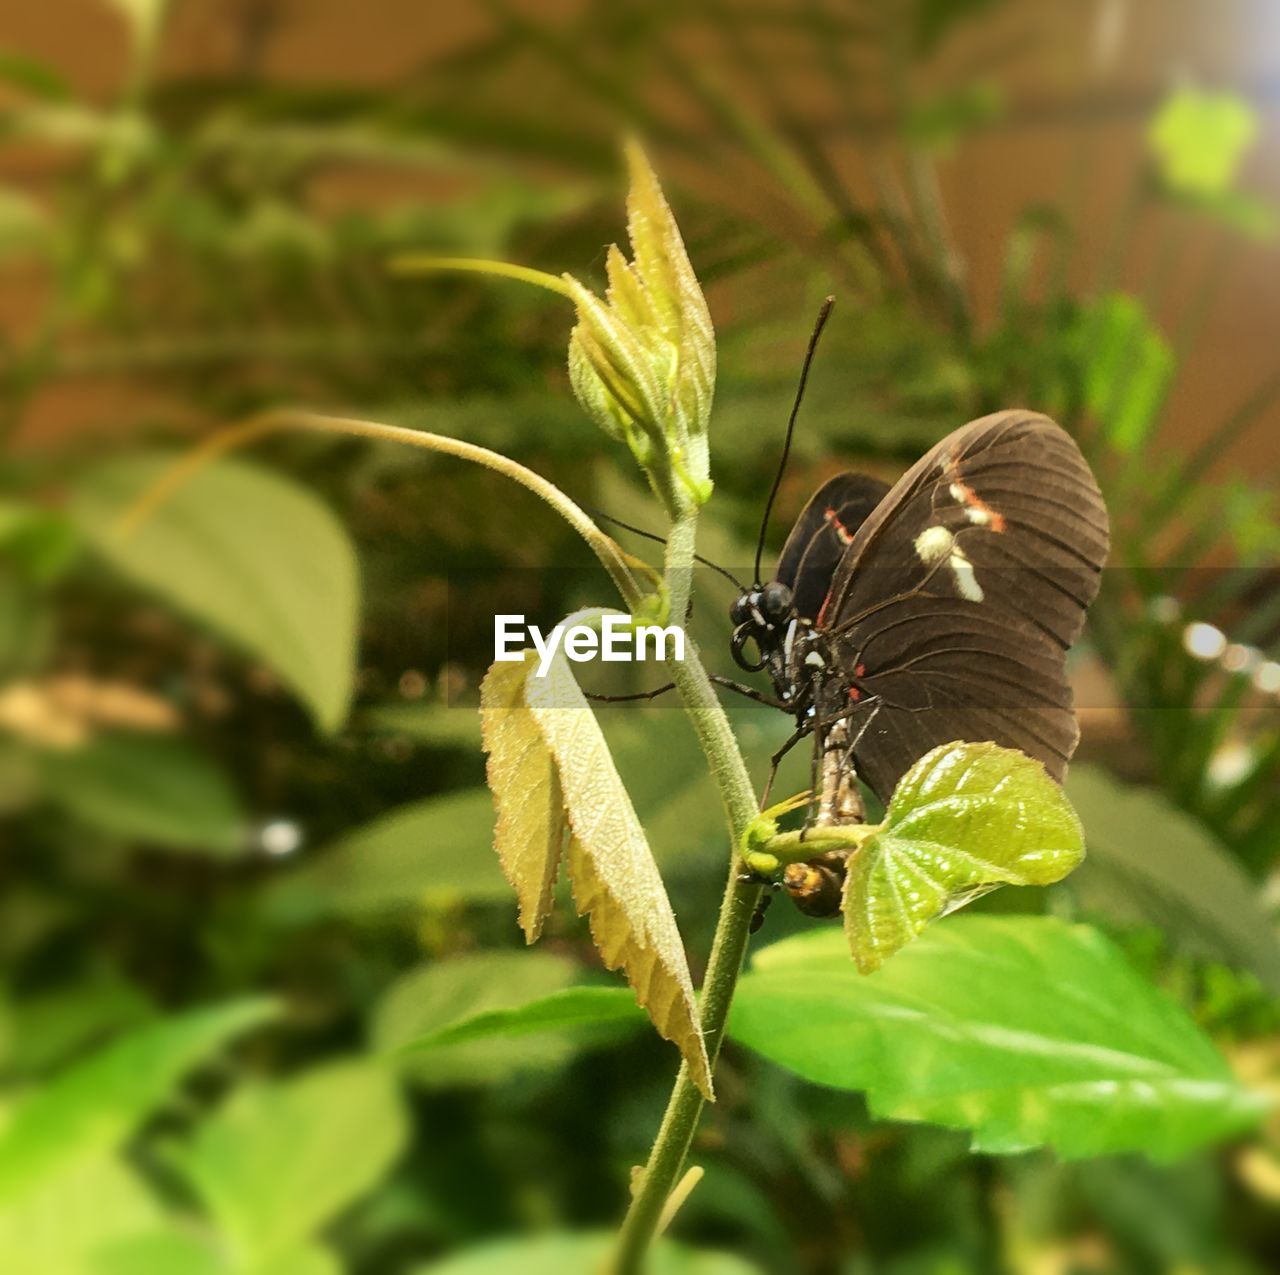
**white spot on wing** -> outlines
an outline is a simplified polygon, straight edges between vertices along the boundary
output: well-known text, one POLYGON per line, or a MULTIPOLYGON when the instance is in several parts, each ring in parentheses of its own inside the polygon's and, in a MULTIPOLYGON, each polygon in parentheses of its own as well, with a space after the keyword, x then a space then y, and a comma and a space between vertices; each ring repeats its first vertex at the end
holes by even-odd
POLYGON ((985 595, 983 589, 977 580, 973 565, 958 546, 951 551, 948 563, 955 577, 957 588, 962 597, 974 602, 983 602, 985 595))
POLYGON ((941 560, 951 553, 954 547, 954 536, 947 528, 936 525, 927 528, 915 538, 914 547, 917 554, 924 563, 931 565, 941 560))

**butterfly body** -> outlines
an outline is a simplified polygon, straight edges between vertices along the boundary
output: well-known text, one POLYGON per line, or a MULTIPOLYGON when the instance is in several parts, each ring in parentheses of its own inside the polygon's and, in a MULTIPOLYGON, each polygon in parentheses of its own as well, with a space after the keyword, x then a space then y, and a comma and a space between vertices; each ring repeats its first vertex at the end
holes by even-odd
POLYGON ((903 773, 931 748, 954 740, 989 741, 1028 753, 1061 783, 1078 736, 1065 660, 1095 594, 1108 547, 1107 515, 1098 486, 1074 441, 1047 417, 1028 411, 1006 411, 971 422, 937 444, 892 487, 862 475, 842 474, 824 484, 805 507, 783 549, 774 580, 743 592, 732 608, 734 658, 743 669, 767 671, 779 704, 795 717, 798 735, 815 735, 816 823, 860 822, 859 776, 886 804, 903 773))

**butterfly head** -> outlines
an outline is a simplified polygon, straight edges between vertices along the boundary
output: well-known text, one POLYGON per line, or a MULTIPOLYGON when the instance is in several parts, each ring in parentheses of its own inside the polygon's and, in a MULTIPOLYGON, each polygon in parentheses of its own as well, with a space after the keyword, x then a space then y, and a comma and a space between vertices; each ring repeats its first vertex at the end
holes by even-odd
POLYGON ((730 617, 735 626, 731 641, 731 650, 734 661, 745 671, 756 672, 784 661, 788 637, 796 618, 791 588, 777 580, 743 591, 730 608, 730 617), (754 662, 747 656, 746 647, 749 642, 755 645, 757 658, 754 662))

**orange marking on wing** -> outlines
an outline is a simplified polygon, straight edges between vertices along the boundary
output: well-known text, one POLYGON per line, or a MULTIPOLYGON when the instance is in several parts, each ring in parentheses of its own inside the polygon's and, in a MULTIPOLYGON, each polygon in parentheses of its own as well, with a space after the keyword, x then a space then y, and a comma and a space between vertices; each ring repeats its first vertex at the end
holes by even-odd
POLYGON ((953 458, 951 468, 957 471, 952 486, 959 490, 961 500, 966 506, 980 511, 988 517, 984 525, 994 532, 1003 533, 1008 526, 1005 517, 986 503, 972 488, 959 477, 957 464, 953 458))
POLYGON ((827 508, 824 513, 824 519, 834 528, 841 543, 847 545, 852 542, 853 536, 840 520, 834 508, 827 508))

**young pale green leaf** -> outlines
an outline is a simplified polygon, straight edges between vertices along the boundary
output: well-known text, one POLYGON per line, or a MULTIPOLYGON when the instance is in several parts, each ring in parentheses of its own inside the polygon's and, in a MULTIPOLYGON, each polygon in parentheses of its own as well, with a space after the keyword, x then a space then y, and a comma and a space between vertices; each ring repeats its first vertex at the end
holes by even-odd
POLYGON ((849 859, 843 901, 846 935, 860 971, 873 972, 934 920, 1001 884, 1044 885, 1060 880, 1080 862, 1085 851, 1079 822, 1064 795, 1038 762, 1014 750, 987 743, 951 743, 928 752, 901 778, 882 823, 849 859))
MULTIPOLYGON (((609 969, 621 968, 658 1031, 678 1045, 703 1093, 711 1093, 710 1071, 683 946, 667 894, 642 828, 595 717, 562 656, 552 661, 545 676, 537 676, 537 654, 527 650, 522 661, 511 666, 523 674, 520 689, 522 703, 509 697, 516 680, 499 665, 485 678, 493 714, 486 719, 485 733, 492 760, 495 746, 503 762, 489 773, 499 814, 498 852, 505 865, 515 863, 526 847, 502 843, 520 825, 517 819, 505 824, 501 815, 510 802, 531 804, 526 790, 503 791, 503 783, 540 771, 541 762, 512 763, 523 748, 544 750, 558 780, 569 836, 568 867, 578 911, 588 915, 594 941, 609 969), (508 752, 507 737, 516 742, 508 752)), ((543 899, 550 847, 543 841, 523 862, 530 872, 517 886, 528 899, 543 899)), ((543 835, 545 806, 538 813, 533 832, 543 835)))
POLYGON ((75 1159, 111 1150, 123 1141, 149 1112, 162 1103, 185 1073, 240 1034, 272 1018, 278 1011, 275 1002, 249 999, 185 1014, 138 1030, 89 1056, 33 1093, 20 1104, 0 1134, 0 1207, 75 1159))
POLYGON ((1259 901, 1255 887, 1233 857, 1197 822, 1172 806, 1157 793, 1121 785, 1094 767, 1073 767, 1066 789, 1083 823, 1089 844, 1089 857, 1068 887, 1091 913, 1125 923, 1153 924, 1162 928, 1174 946, 1192 956, 1219 961, 1252 972, 1273 995, 1280 996, 1280 942, 1273 921, 1259 901))
POLYGON ((178 852, 194 852, 232 858, 247 851, 245 812, 225 776, 209 761, 174 738, 120 733, 102 736, 79 748, 51 751, 43 756, 41 768, 46 793, 83 823, 108 834, 178 852))
POLYGON ((1195 196, 1212 196, 1228 190, 1234 184, 1241 160, 1258 133, 1258 118, 1249 102, 1235 94, 1207 92, 1192 86, 1177 89, 1163 104, 1149 126, 1148 140, 1165 184, 1174 192, 1195 196))
POLYGON ((238 1251, 264 1268, 297 1249, 332 1218, 372 1188, 390 1168, 408 1140, 408 1123, 396 1080, 386 1068, 367 1062, 338 1062, 316 1068, 286 1082, 252 1084, 240 1087, 217 1114, 203 1124, 190 1142, 173 1152, 173 1161, 238 1251))
POLYGON ((649 469, 663 499, 678 505, 689 498, 704 502, 711 490, 705 437, 714 393, 716 360, 715 337, 709 312, 674 218, 647 159, 635 143, 627 148, 631 185, 628 201, 628 228, 634 259, 630 264, 614 245, 605 259, 609 287, 603 302, 570 276, 565 277, 579 313, 570 341, 569 367, 572 386, 583 408, 607 433, 626 442, 640 463, 649 469))
POLYGON ((150 455, 116 459, 85 474, 73 493, 72 510, 98 552, 127 577, 155 593, 267 664, 307 705, 322 729, 335 730, 345 717, 353 683, 359 585, 356 559, 349 537, 330 511, 315 497, 289 480, 246 462, 225 459, 207 465, 132 530, 121 536, 114 525, 121 514, 170 467, 173 458, 150 455))
MULTIPOLYGON (((605 1232, 554 1232, 530 1237, 490 1241, 417 1269, 414 1275, 516 1275, 600 1275, 617 1243, 616 1234, 605 1232)), ((685 1247, 664 1239, 654 1245, 644 1268, 648 1275, 759 1275, 759 1269, 730 1254, 685 1247)))
POLYGON ((494 844, 503 870, 518 898, 520 923, 530 944, 538 938, 551 905, 551 898, 564 846, 567 823, 555 762, 536 721, 525 704, 525 684, 530 672, 526 662, 494 664, 481 684, 482 741, 487 754, 487 776, 497 814, 494 844))
POLYGON ((1253 1126, 1269 1103, 1240 1084, 1207 1038, 1174 1002, 1140 978, 1111 943, 1093 929, 1045 917, 968 916, 934 929, 871 977, 858 976, 831 931, 814 931, 762 950, 739 985, 728 1030, 736 1040, 814 1083, 865 1092, 876 1117, 922 1121, 971 1130, 975 1150, 1004 1154, 1048 1144, 1066 1159, 1141 1150, 1156 1159, 1170 1159, 1253 1126))

